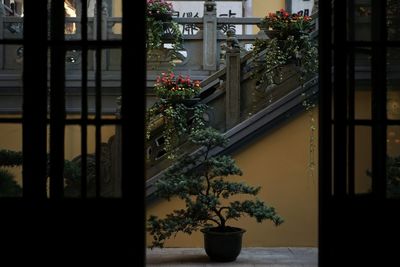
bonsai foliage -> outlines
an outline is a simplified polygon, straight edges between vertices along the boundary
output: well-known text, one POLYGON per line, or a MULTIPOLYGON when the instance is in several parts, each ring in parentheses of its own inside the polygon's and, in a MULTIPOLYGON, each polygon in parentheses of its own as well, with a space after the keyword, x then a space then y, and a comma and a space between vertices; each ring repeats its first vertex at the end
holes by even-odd
POLYGON ((18 197, 22 196, 22 189, 14 179, 14 177, 12 173, 7 170, 3 169, 0 169, 0 197, 18 197))
POLYGON ((253 217, 259 222, 270 220, 276 225, 282 224, 283 220, 276 212, 274 208, 267 205, 262 200, 229 201, 230 197, 239 194, 255 195, 259 193, 260 187, 254 187, 241 182, 234 182, 224 179, 231 175, 243 175, 241 171, 230 156, 210 156, 211 150, 217 147, 227 145, 227 139, 219 132, 211 128, 194 131, 188 139, 194 144, 203 147, 194 154, 181 156, 176 162, 156 184, 158 196, 169 200, 172 197, 177 197, 185 202, 185 208, 174 211, 162 219, 152 215, 148 220, 148 229, 153 237, 152 247, 163 247, 165 240, 180 232, 189 234, 202 228, 215 225, 221 231, 228 231, 230 227, 226 223, 231 220, 236 220, 245 215, 253 217))
POLYGON ((3 167, 14 167, 18 166, 22 164, 22 153, 9 150, 2 149, 0 152, 0 197, 18 197, 22 196, 22 189, 20 185, 14 180, 14 175, 3 167))

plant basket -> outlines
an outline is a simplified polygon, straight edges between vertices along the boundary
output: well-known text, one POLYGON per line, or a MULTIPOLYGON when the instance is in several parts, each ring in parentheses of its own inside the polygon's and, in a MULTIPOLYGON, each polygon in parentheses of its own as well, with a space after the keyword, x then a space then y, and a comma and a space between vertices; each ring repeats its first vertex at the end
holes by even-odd
POLYGON ((198 103, 201 99, 199 98, 184 99, 180 98, 171 98, 169 101, 174 104, 182 104, 186 106, 186 107, 190 107, 193 106, 198 103))
POLYGON ((172 13, 158 13, 160 14, 154 13, 156 14, 152 14, 151 17, 153 17, 155 21, 156 20, 164 22, 168 22, 172 21, 172 13))
POLYGON ((263 29, 266 35, 271 39, 276 38, 280 39, 279 37, 281 36, 281 32, 276 30, 263 29))

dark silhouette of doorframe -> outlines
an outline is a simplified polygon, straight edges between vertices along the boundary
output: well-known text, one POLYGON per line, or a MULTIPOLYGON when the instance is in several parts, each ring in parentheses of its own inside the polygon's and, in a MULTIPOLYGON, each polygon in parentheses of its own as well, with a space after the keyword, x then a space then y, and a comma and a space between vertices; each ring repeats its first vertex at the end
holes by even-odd
MULTIPOLYGON (((55 264, 71 260, 90 260, 91 264, 103 263, 108 259, 118 266, 121 262, 134 266, 144 266, 145 250, 145 229, 144 166, 143 147, 144 133, 136 130, 144 125, 145 51, 145 1, 123 1, 122 13, 131 15, 123 16, 122 39, 113 41, 97 39, 87 41, 87 28, 82 26, 82 41, 64 41, 64 8, 63 1, 51 1, 52 5, 51 14, 47 12, 48 8, 47 1, 24 1, 24 34, 22 40, 0 40, 0 45, 21 44, 24 48, 23 79, 23 119, 1 119, 0 123, 9 122, 21 124, 23 131, 23 198, 0 198, 1 217, 0 224, 2 231, 0 240, 2 259, 15 259, 15 254, 21 258, 33 252, 37 257, 29 258, 31 262, 51 262, 55 264), (121 117, 111 124, 121 125, 122 139, 121 172, 121 186, 122 196, 118 198, 102 198, 98 193, 95 198, 63 199, 64 129, 67 124, 65 117, 65 94, 64 90, 65 72, 65 51, 73 47, 82 50, 83 64, 82 69, 86 69, 87 50, 96 50, 100 56, 101 49, 118 48, 122 50, 121 77, 121 117), (50 144, 50 198, 46 194, 47 150, 47 126, 51 129, 50 144), (50 78, 50 107, 48 119, 48 74, 50 78), (47 30, 48 17, 51 18, 50 35, 47 30), (50 55, 51 71, 48 73, 48 55, 50 55), (144 68, 132 69, 132 62, 144 68), (50 258, 58 256, 58 260, 50 261, 50 258)), ((83 115, 79 124, 85 128, 89 123, 99 128, 105 123, 99 115, 92 123, 83 115)), ((96 83, 98 93, 96 102, 101 102, 101 68, 98 68, 96 83)), ((86 1, 82 1, 82 25, 87 23, 86 11, 87 7, 86 1)), ((81 72, 84 84, 87 78, 85 72, 81 72)), ((97 57, 97 66, 101 66, 101 57, 97 57)), ((83 94, 88 92, 85 84, 82 88, 83 94)), ((101 11, 96 18, 101 21, 101 11)), ((101 1, 96 5, 101 10, 101 1)), ((97 144, 101 135, 96 135, 97 144)))

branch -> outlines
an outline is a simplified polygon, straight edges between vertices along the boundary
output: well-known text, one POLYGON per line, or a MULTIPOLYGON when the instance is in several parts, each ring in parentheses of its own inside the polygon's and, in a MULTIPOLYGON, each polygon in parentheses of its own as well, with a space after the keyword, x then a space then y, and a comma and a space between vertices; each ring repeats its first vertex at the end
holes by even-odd
POLYGON ((220 208, 219 211, 220 212, 224 209, 230 209, 230 207, 226 206, 224 206, 220 208))
POLYGON ((212 218, 210 218, 208 219, 207 220, 215 222, 218 226, 222 225, 216 220, 212 218))
POLYGON ((209 196, 210 184, 210 180, 208 176, 208 173, 205 173, 206 183, 207 183, 206 196, 209 196))

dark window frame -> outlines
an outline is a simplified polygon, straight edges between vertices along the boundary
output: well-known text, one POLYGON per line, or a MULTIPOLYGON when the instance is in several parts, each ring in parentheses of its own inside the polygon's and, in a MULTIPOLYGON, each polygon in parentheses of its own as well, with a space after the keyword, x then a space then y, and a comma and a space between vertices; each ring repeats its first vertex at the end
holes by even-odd
MULTIPOLYGON (((20 44, 24 46, 23 85, 23 118, 1 118, 0 123, 12 123, 23 124, 23 198, 0 199, 0 206, 6 219, 1 221, 1 226, 16 230, 3 235, 2 239, 12 250, 18 245, 20 253, 31 252, 48 249, 47 252, 65 251, 64 245, 75 240, 75 251, 85 251, 85 258, 93 256, 91 262, 102 262, 108 255, 116 261, 134 262, 140 266, 144 266, 145 242, 144 220, 145 216, 144 145, 144 131, 142 132, 143 138, 137 138, 137 125, 144 125, 144 91, 139 88, 145 88, 145 67, 132 73, 131 61, 145 66, 145 42, 138 40, 138 36, 144 40, 145 32, 143 25, 144 20, 145 1, 122 1, 122 12, 127 15, 130 10, 135 10, 135 16, 123 16, 122 21, 122 40, 87 40, 87 30, 82 26, 82 41, 64 41, 64 16, 56 16, 64 13, 63 1, 52 1, 56 10, 47 15, 47 1, 24 1, 24 35, 22 40, 0 40, 0 45, 11 44, 20 44), (95 125, 99 130, 102 125, 120 125, 122 134, 121 177, 122 198, 110 199, 101 198, 97 192, 97 198, 90 198, 70 199, 63 198, 62 178, 64 142, 64 127, 71 124, 77 124, 82 126, 82 148, 86 143, 87 125, 95 125), (87 96, 82 97, 82 119, 66 120, 65 115, 64 102, 64 53, 70 47, 81 47, 84 63, 88 49, 94 49, 98 52, 106 48, 117 47, 122 49, 121 78, 121 92, 122 98, 120 118, 113 120, 100 118, 101 105, 95 106, 98 110, 95 119, 87 119, 87 96), (47 55, 49 47, 51 51, 51 63, 54 68, 50 73, 53 84, 59 90, 52 90, 50 98, 50 119, 47 118, 47 76, 48 72, 47 55), (47 143, 47 125, 51 128, 50 144, 51 177, 50 198, 46 195, 47 143), (55 30, 49 41, 47 31, 48 15, 52 17, 50 28, 55 30), (140 234, 133 230, 138 217, 143 224, 139 229, 140 234), (35 246, 32 240, 41 240, 41 248, 35 246), (141 49, 136 51, 139 42, 141 49), (36 218, 31 221, 26 218, 36 218)), ((96 100, 99 105, 101 94, 101 73, 96 78, 96 100)), ((82 72, 82 92, 87 92, 87 74, 82 72)), ((86 8, 86 0, 83 9, 82 23, 87 23, 86 8)), ((96 131, 96 144, 99 144, 100 130, 96 131)), ((87 153, 86 147, 81 149, 83 156, 87 153)), ((101 21, 101 11, 97 18, 101 21)), ((99 165, 96 172, 99 177, 99 165)))
POLYGON ((386 136, 387 126, 400 124, 400 120, 391 120, 387 118, 386 105, 387 101, 386 52, 388 47, 400 47, 400 42, 387 40, 386 11, 386 0, 371 0, 371 40, 367 41, 354 40, 354 33, 357 29, 350 27, 354 21, 354 0, 348 1, 332 0, 334 1, 319 1, 320 26, 319 37, 319 226, 319 266, 338 266, 344 262, 349 265, 363 265, 377 259, 382 265, 395 259, 394 249, 388 240, 396 240, 400 234, 398 228, 399 221, 394 215, 400 206, 400 200, 386 198, 386 155, 387 149, 386 136), (355 53, 359 47, 371 49, 371 119, 355 119, 355 53), (356 194, 354 166, 355 162, 355 130, 356 126, 370 126, 372 131, 371 153, 372 157, 372 189, 370 193, 356 194), (378 212, 381 216, 373 217, 374 212, 378 212))

